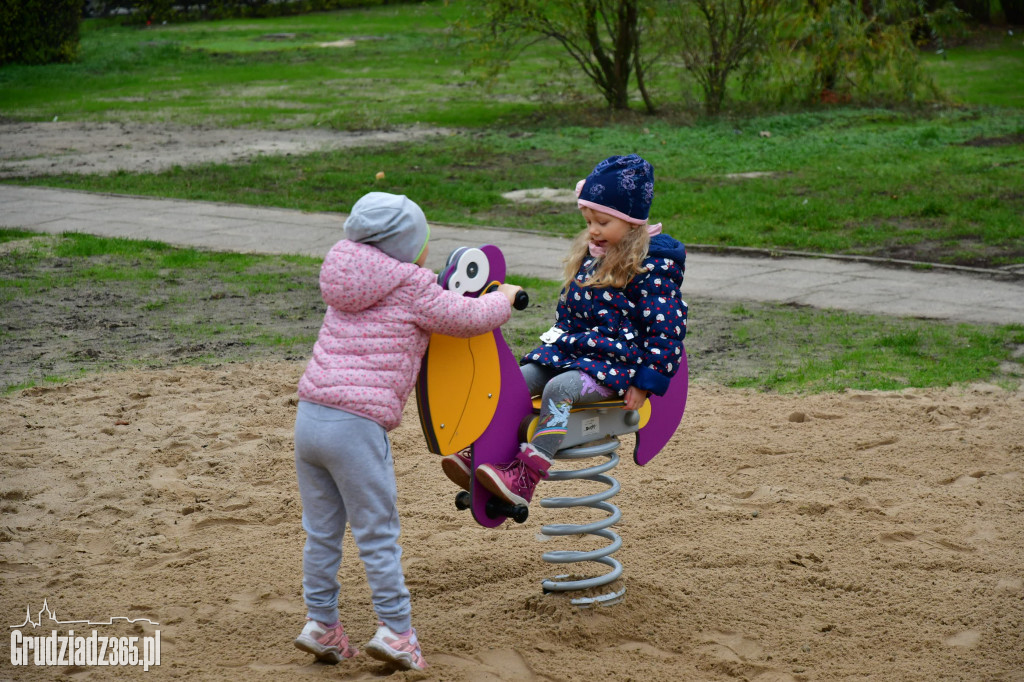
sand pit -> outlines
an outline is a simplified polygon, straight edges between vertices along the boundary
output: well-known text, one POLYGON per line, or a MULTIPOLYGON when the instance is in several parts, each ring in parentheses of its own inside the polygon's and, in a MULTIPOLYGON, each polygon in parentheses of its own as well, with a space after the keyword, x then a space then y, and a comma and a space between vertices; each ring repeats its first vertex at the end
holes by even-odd
MULTIPOLYGON (((413 405, 393 437, 403 519, 404 558, 417 624, 431 668, 425 673, 393 673, 391 679, 469 680, 1024 680, 1024 394, 984 388, 784 397, 696 385, 677 440, 645 469, 624 460, 618 470, 627 597, 620 605, 584 612, 540 591, 539 582, 556 571, 539 557, 557 543, 537 540, 540 524, 563 521, 563 512, 535 508, 527 524, 485 531, 452 507, 453 488, 424 449, 413 405)), ((302 366, 291 362, 103 374, 60 386, 33 388, 0 400, 0 505, 0 614, 13 626, 47 602, 60 619, 147 618, 160 624, 96 626, 104 634, 162 634, 161 663, 145 676, 196 680, 377 679, 392 671, 364 655, 338 666, 319 665, 290 645, 302 624, 300 510, 291 459, 294 388, 302 366)), ((366 642, 375 627, 360 563, 349 540, 343 571, 343 618, 357 643, 366 642)), ((75 666, 11 668, 9 644, 0 659, 0 678, 21 680, 126 678, 143 675, 142 670, 75 666)), ((541 496, 564 493, 549 481, 541 496)))

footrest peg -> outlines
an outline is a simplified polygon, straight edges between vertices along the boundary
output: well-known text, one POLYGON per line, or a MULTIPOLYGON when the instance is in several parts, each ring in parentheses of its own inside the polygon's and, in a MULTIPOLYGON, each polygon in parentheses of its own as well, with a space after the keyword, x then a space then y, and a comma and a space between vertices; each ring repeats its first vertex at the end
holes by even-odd
POLYGON ((514 505, 494 497, 486 502, 485 508, 487 516, 492 519, 504 516, 510 518, 517 523, 523 523, 527 520, 529 512, 528 507, 521 505, 514 505))

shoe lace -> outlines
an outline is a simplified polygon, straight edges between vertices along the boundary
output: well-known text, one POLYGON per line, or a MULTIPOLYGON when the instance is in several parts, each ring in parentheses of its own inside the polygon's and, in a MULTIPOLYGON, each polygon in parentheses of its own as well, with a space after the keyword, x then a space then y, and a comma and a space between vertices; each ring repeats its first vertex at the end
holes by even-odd
POLYGON ((519 475, 516 484, 522 488, 527 488, 536 483, 531 469, 525 463, 519 462, 519 475))

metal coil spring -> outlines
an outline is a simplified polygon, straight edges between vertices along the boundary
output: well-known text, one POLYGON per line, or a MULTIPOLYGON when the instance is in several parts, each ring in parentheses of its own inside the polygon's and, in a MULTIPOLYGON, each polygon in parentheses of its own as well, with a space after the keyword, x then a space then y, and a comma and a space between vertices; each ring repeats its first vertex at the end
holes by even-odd
MULTIPOLYGON (((611 567, 611 571, 599 576, 577 580, 568 580, 569 575, 560 575, 542 582, 544 593, 586 590, 604 586, 618 579, 622 573, 622 564, 610 556, 622 546, 621 538, 609 528, 620 520, 621 512, 617 506, 606 501, 619 492, 620 484, 616 479, 604 474, 617 466, 619 458, 616 452, 620 444, 618 438, 610 437, 599 442, 586 444, 559 451, 555 456, 555 460, 575 460, 601 456, 609 457, 609 461, 596 466, 575 470, 554 470, 549 472, 549 480, 589 480, 606 484, 609 489, 596 494, 579 497, 559 497, 542 499, 540 505, 545 508, 589 507, 609 512, 609 517, 587 524, 552 524, 541 527, 541 534, 548 536, 562 536, 588 534, 605 538, 611 542, 609 546, 591 551, 551 551, 543 554, 542 559, 550 563, 596 562, 611 567)), ((624 587, 597 597, 582 597, 571 600, 573 604, 581 606, 608 605, 618 602, 626 592, 624 587)))

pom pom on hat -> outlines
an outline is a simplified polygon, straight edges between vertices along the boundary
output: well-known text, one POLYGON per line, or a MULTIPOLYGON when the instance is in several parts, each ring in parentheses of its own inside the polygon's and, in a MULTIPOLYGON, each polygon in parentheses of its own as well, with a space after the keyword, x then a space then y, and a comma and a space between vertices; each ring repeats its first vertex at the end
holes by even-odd
POLYGON ((633 224, 644 224, 648 220, 654 192, 654 173, 652 165, 634 153, 627 156, 612 156, 600 162, 586 179, 577 185, 578 205, 609 214, 633 224))
POLYGON ((430 232, 424 213, 418 205, 405 196, 381 192, 370 192, 357 201, 344 225, 346 237, 351 241, 372 245, 398 261, 414 263, 419 259, 429 239, 430 232))

